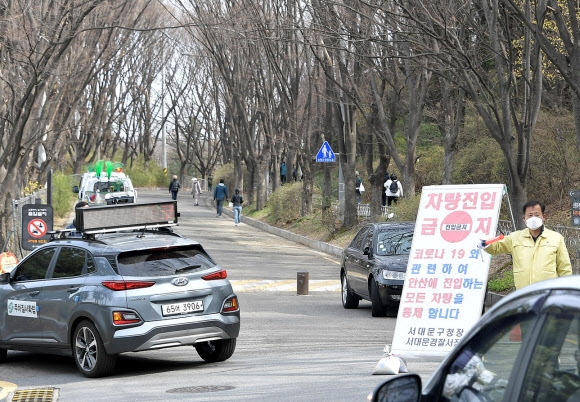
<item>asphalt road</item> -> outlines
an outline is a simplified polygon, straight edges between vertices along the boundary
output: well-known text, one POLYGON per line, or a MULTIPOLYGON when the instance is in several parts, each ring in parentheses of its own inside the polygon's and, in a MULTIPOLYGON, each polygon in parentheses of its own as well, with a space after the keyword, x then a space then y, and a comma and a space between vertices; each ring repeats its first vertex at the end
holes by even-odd
MULTIPOLYGON (((19 391, 53 388, 53 399, 36 399, 36 401, 55 400, 63 401, 96 400, 153 401, 187 400, 204 401, 364 401, 369 392, 387 376, 372 376, 372 371, 381 357, 384 346, 392 340, 396 318, 371 318, 370 303, 363 301, 357 310, 343 310, 340 300, 339 260, 325 254, 260 231, 248 225, 235 226, 231 217, 217 218, 207 194, 201 199, 201 206, 194 207, 192 198, 185 192, 178 196, 179 225, 176 229, 180 234, 199 240, 216 262, 226 270, 240 301, 241 309, 241 329, 235 354, 228 361, 212 364, 203 362, 192 347, 186 347, 120 355, 118 360, 116 374, 108 378, 86 379, 78 373, 72 358, 51 356, 9 351, 7 363, 0 367, 0 399, 15 385, 19 391), (309 295, 298 295, 296 291, 297 272, 309 272, 309 295)), ((437 363, 408 360, 409 371, 420 373, 425 380, 437 363)), ((167 191, 139 191, 139 202, 169 199, 167 191)))

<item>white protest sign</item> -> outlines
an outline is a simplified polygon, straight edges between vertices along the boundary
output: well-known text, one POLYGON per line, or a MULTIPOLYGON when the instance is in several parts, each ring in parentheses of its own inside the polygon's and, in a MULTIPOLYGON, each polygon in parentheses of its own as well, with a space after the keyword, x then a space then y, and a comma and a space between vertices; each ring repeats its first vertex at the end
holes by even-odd
POLYGON ((495 238, 504 188, 504 184, 485 184, 481 185, 452 185, 423 187, 409 260, 392 345, 392 353, 404 356, 444 356, 458 343, 464 333, 471 328, 481 315, 489 272, 490 256, 477 247, 478 240, 495 238))

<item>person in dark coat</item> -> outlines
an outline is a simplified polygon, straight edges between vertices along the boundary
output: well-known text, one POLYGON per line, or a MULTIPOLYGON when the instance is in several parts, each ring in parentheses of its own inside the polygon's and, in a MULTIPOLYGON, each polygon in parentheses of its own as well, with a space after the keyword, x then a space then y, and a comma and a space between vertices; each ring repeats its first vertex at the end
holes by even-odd
POLYGON ((174 175, 172 180, 169 185, 169 191, 171 194, 173 200, 177 200, 177 196, 178 192, 181 187, 176 175, 174 175))
POLYGON ((214 194, 213 198, 216 203, 217 213, 216 217, 222 218, 223 205, 224 201, 228 202, 228 191, 223 179, 220 179, 220 183, 216 186, 214 190, 214 194))
POLYGON ((235 188, 235 193, 232 197, 233 208, 234 212, 234 221, 236 227, 240 222, 242 209, 242 205, 244 201, 239 188, 235 188))

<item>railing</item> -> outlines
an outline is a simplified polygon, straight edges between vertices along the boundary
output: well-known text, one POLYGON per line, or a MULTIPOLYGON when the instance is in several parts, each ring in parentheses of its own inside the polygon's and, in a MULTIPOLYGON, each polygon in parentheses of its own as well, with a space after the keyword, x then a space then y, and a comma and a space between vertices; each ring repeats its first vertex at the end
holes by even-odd
MULTIPOLYGON (((357 204, 357 215, 359 216, 366 217, 370 217, 371 215, 371 211, 370 204, 357 204)), ((393 212, 392 207, 386 206, 381 206, 381 215, 386 217, 389 213, 393 212)))

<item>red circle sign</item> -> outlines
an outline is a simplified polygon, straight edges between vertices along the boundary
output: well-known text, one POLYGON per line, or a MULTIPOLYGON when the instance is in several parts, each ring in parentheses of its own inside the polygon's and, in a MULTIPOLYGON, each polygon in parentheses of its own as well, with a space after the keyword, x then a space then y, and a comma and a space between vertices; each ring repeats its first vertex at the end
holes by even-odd
POLYGON ((461 211, 455 211, 446 216, 441 223, 440 231, 442 238, 448 242, 455 243, 462 241, 470 234, 472 226, 472 218, 467 212, 461 211))
POLYGON ((32 237, 36 238, 40 238, 46 235, 47 231, 47 225, 42 219, 36 218, 30 221, 28 225, 28 232, 32 237))

